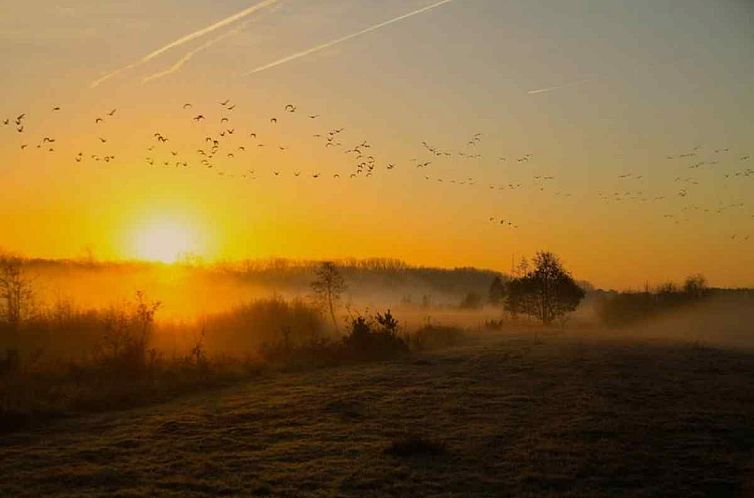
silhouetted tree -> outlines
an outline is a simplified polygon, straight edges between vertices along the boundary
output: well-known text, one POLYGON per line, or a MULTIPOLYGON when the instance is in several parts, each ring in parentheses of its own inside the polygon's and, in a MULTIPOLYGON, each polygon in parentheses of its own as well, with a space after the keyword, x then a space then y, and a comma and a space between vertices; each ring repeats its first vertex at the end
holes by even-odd
POLYGON ((0 299, 2 318, 10 327, 14 329, 18 327, 22 321, 24 312, 29 308, 33 294, 31 281, 25 274, 23 266, 23 261, 19 258, 6 256, 0 258, 0 299))
POLYGON ((532 261, 534 268, 522 275, 509 281, 507 289, 507 297, 505 303, 506 309, 514 316, 519 313, 532 316, 548 325, 558 318, 576 309, 585 294, 567 271, 563 267, 558 258, 550 252, 539 252, 532 261))
POLYGON ((500 276, 496 276, 493 280, 489 288, 488 301, 491 305, 496 306, 502 304, 504 298, 506 293, 506 289, 504 285, 500 276))
POLYGON ((686 278, 683 288, 684 293, 691 299, 701 299, 707 292, 707 287, 706 278, 700 274, 695 274, 686 278))
POLYGON ((324 262, 315 270, 316 278, 311 284, 316 299, 320 305, 328 309, 336 332, 340 332, 335 315, 335 307, 339 301, 342 293, 346 290, 345 281, 334 262, 324 262))
POLYGON ((467 293, 460 303, 460 308, 465 309, 477 309, 481 307, 483 300, 482 296, 478 293, 473 291, 467 293))

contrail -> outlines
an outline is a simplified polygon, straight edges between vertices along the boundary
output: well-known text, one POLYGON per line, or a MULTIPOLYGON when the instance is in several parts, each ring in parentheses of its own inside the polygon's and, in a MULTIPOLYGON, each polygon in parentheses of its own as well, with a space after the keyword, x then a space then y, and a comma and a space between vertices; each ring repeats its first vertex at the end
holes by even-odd
POLYGON ((211 39, 199 46, 188 52, 172 66, 162 71, 147 76, 142 79, 142 84, 171 74, 177 71, 196 54, 208 48, 227 37, 238 33, 241 29, 234 29, 234 30, 226 32, 219 36, 211 39))
POLYGON ((150 53, 138 61, 115 70, 93 81, 90 86, 92 88, 96 87, 105 81, 120 73, 134 68, 151 60, 169 50, 224 27, 246 17, 259 10, 278 2, 280 0, 263 0, 263 1, 215 23, 178 39, 150 53))
POLYGON ((582 84, 591 80, 587 79, 580 80, 561 85, 552 87, 537 89, 528 91, 527 94, 531 95, 536 94, 545 93, 568 87, 582 84))
POLYGON ((216 37, 209 40, 188 52, 174 64, 165 70, 154 73, 142 79, 142 84, 148 83, 148 82, 168 75, 180 70, 181 67, 193 58, 193 56, 200 52, 209 48, 224 39, 239 33, 246 27, 248 23, 244 22, 237 28, 226 32, 216 37))
POLYGON ((308 49, 296 53, 273 62, 258 67, 244 74, 249 75, 263 71, 283 64, 306 56, 342 43, 351 39, 379 29, 386 26, 436 8, 455 0, 442 0, 433 4, 370 27, 362 30, 325 43, 320 44, 308 49))

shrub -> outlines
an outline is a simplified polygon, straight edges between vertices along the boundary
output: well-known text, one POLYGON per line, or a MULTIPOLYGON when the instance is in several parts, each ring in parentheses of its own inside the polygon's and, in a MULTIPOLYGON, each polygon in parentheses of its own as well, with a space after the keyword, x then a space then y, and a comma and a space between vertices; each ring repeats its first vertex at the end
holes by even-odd
POLYGON ((298 346, 320 337, 324 329, 322 317, 318 309, 300 300, 287 301, 280 297, 276 296, 271 298, 255 300, 236 307, 229 311, 204 316, 200 321, 202 327, 206 332, 205 347, 211 351, 236 354, 240 351, 251 353, 265 348, 278 347, 281 339, 285 339, 292 346, 298 346), (282 338, 282 331, 286 331, 287 336, 282 338))
POLYGON ((389 310, 384 314, 378 314, 371 320, 362 316, 358 316, 352 320, 349 334, 343 338, 344 351, 347 358, 359 361, 389 359, 407 353, 409 349, 405 340, 398 335, 398 323, 389 310))
POLYGON ((155 315, 161 305, 160 301, 151 302, 147 300, 143 292, 138 291, 136 295, 136 302, 123 309, 112 308, 105 316, 103 342, 96 355, 99 361, 111 374, 131 376, 145 374, 148 365, 154 365, 156 358, 156 351, 148 349, 151 340, 155 315))
POLYGON ((612 292, 601 295, 597 302, 596 310, 599 318, 603 323, 609 326, 621 326, 645 320, 680 307, 692 305, 708 297, 709 293, 704 278, 699 275, 693 275, 687 279, 682 288, 671 282, 659 285, 653 290, 648 288, 641 292, 612 292))

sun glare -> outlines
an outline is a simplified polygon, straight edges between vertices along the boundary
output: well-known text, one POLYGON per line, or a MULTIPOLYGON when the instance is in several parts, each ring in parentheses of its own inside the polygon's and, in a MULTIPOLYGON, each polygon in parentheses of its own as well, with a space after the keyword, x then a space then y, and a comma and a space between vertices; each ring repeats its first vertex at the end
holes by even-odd
POLYGON ((197 238, 191 229, 184 224, 171 220, 159 220, 151 222, 140 228, 135 235, 134 246, 135 256, 139 259, 172 263, 184 256, 197 252, 197 238))

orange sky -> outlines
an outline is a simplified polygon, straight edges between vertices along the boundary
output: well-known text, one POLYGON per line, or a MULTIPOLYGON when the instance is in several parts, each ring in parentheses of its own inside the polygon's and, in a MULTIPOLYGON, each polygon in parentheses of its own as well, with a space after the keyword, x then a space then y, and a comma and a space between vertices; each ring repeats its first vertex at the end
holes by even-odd
POLYGON ((521 1, 456 0, 385 25, 434 2, 301 2, 268 2, 239 18, 254 2, 231 1, 222 6, 193 0, 178 7, 169 1, 140 6, 76 1, 64 8, 45 0, 17 6, 0 20, 0 43, 12 70, 0 76, 4 99, 0 116, 11 121, 0 129, 0 248, 33 256, 71 257, 90 245, 99 258, 168 258, 187 250, 211 260, 277 256, 296 258, 393 256, 415 264, 509 269, 511 257, 548 249, 560 254, 577 277, 608 287, 635 287, 702 271, 714 285, 754 286, 754 181, 752 153, 754 64, 750 57, 752 8, 732 2, 714 9, 704 1, 660 2, 662 6, 626 6, 624 2, 553 2, 537 6, 521 1), (132 63, 192 33, 197 34, 138 65, 132 63), (202 163, 211 147, 208 136, 220 143, 210 163, 202 163), (346 151, 366 141, 361 160, 346 151), (119 68, 127 68, 92 88, 92 82, 119 68), (289 58, 284 64, 249 75, 249 71, 289 58), (173 68, 172 73, 143 84, 144 78, 173 68), (325 146, 328 133, 341 128, 331 146, 325 146), (24 112, 22 133, 13 121, 24 112), (56 140, 37 149, 45 135, 56 140), (450 156, 429 153, 423 143, 450 156), (166 144, 156 141, 155 132, 168 137, 166 144))

